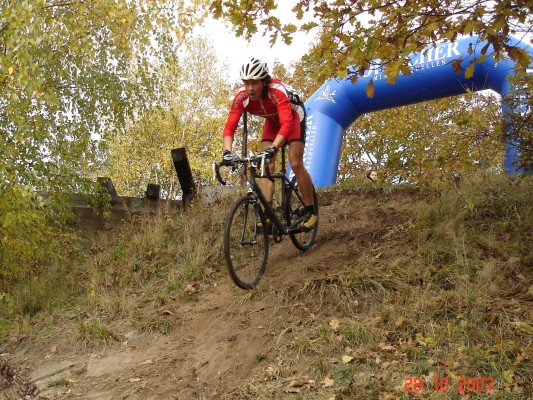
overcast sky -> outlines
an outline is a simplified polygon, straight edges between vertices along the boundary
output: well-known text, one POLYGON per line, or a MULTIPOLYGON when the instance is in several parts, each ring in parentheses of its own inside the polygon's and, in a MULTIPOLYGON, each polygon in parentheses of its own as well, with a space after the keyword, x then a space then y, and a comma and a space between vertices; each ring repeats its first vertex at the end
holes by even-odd
MULTIPOLYGON (((270 47, 269 40, 269 36, 262 37, 262 27, 258 26, 259 32, 248 42, 242 38, 237 38, 235 34, 219 20, 215 20, 209 19, 199 31, 210 39, 212 44, 218 53, 221 61, 226 61, 230 66, 230 78, 235 80, 239 80, 239 67, 251 56, 262 58, 271 67, 276 60, 287 66, 292 61, 298 61, 308 50, 312 41, 313 35, 307 35, 303 33, 297 33, 293 35, 293 43, 289 46, 285 45, 279 37, 274 46, 270 47)), ((274 14, 284 23, 296 20, 295 16, 290 9, 294 5, 286 1, 278 5, 279 9, 274 14)), ((300 25, 300 20, 297 25, 300 25)))
MULTIPOLYGON (((270 36, 262 36, 262 27, 258 26, 259 31, 249 42, 242 38, 237 38, 235 34, 219 20, 208 19, 198 31, 207 36, 218 54, 221 61, 226 61, 230 67, 229 73, 231 80, 239 81, 239 67, 251 56, 259 57, 266 61, 271 68, 275 59, 285 65, 293 61, 299 60, 309 49, 314 37, 314 33, 306 34, 299 32, 293 34, 293 42, 290 46, 284 45, 280 37, 272 48, 269 43, 270 36)), ((297 20, 294 13, 291 10, 294 4, 290 1, 285 1, 278 4, 278 9, 274 13, 281 21, 284 24, 291 22, 299 26, 303 23, 297 20)), ((524 39, 530 46, 532 42, 532 35, 528 34, 524 39)), ((311 16, 307 15, 304 19, 307 21, 312 20, 311 16)))

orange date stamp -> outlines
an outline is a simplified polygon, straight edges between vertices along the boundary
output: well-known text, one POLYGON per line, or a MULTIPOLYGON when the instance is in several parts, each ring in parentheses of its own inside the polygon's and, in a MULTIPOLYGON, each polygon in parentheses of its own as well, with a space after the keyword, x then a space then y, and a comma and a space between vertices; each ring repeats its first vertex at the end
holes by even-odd
MULTIPOLYGON (((427 385, 421 377, 407 377, 404 382, 404 393, 417 393, 422 391, 425 389, 432 389, 437 392, 447 392, 451 389, 449 377, 433 377, 433 385, 427 385)), ((471 378, 467 377, 457 377, 457 391, 462 394, 475 392, 480 393, 484 392, 488 393, 492 392, 494 384, 494 379, 490 377, 475 377, 471 378)))

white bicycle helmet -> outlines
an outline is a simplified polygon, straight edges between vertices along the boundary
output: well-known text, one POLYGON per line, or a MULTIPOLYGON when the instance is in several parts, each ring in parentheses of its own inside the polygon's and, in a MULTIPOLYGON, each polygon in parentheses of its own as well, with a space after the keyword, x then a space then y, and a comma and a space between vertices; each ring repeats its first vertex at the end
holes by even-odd
POLYGON ((267 63, 255 57, 251 57, 248 62, 242 65, 240 72, 240 76, 242 80, 258 80, 266 78, 269 74, 267 63))

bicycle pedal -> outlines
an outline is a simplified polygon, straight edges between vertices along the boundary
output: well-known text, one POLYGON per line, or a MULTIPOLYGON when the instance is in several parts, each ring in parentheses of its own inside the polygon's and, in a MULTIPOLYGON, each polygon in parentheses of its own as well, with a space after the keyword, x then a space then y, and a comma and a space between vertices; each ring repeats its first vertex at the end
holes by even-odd
POLYGON ((313 230, 313 227, 309 227, 301 226, 299 228, 300 232, 305 233, 309 232, 313 230))

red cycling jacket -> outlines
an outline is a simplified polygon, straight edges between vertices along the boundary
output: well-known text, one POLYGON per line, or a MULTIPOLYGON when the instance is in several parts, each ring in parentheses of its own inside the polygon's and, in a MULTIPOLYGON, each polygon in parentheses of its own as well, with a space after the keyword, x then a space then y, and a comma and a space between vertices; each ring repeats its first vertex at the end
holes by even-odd
POLYGON ((288 139, 295 128, 293 122, 296 116, 301 123, 305 118, 305 110, 303 104, 294 90, 277 79, 271 78, 269 85, 267 87, 267 94, 261 101, 254 101, 250 99, 244 87, 241 87, 235 96, 230 110, 228 119, 223 132, 223 136, 229 136, 233 138, 242 114, 245 111, 252 115, 256 115, 272 121, 276 125, 280 127, 277 133, 288 139))

